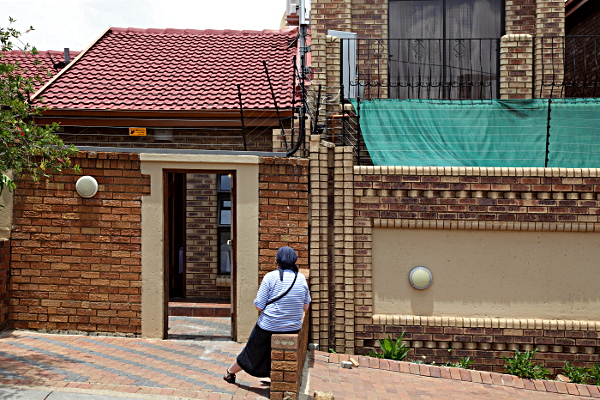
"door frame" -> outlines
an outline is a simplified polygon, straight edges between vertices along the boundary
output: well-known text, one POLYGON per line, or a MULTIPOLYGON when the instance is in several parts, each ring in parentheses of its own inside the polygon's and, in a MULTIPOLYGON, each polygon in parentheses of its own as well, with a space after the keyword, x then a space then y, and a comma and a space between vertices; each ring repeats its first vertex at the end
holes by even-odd
POLYGON ((232 224, 233 251, 232 264, 232 324, 235 328, 233 340, 240 342, 246 341, 256 321, 256 313, 253 302, 258 287, 259 235, 258 229, 259 157, 247 155, 211 155, 207 154, 195 155, 140 153, 141 173, 150 176, 151 194, 142 198, 142 337, 149 338, 163 339, 167 337, 168 323, 168 291, 165 260, 165 204, 164 177, 166 172, 213 172, 233 173, 232 193, 234 212, 232 224))

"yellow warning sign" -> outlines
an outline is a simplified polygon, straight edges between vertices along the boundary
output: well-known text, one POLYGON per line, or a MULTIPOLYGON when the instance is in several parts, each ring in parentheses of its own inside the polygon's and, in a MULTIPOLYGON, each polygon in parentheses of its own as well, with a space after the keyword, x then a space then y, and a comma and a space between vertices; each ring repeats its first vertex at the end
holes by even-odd
POLYGON ((129 130, 129 135, 132 136, 146 136, 146 128, 134 128, 130 127, 129 130))

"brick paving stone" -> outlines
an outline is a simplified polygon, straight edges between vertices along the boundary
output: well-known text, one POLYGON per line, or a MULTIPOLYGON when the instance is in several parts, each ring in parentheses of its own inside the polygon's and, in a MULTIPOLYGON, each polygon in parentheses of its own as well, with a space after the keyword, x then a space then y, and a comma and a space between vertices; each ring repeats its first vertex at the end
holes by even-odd
MULTIPOLYGON (((453 400, 457 399, 474 400, 506 399, 517 400, 576 400, 590 399, 591 397, 576 397, 569 395, 536 391, 492 384, 492 376, 488 373, 472 371, 472 376, 487 377, 479 381, 489 381, 490 384, 478 383, 451 379, 428 377, 406 372, 398 372, 369 368, 365 366, 349 369, 342 368, 337 364, 328 364, 326 360, 311 358, 310 363, 308 386, 306 393, 309 400, 313 399, 312 395, 316 390, 334 394, 335 400, 351 400, 355 399, 380 400, 433 400, 446 399, 453 400)), ((520 385, 519 380, 513 378, 513 384, 520 385)), ((440 375, 444 369, 440 367, 440 375)))
POLYGON ((594 398, 600 397, 600 389, 596 386, 589 386, 588 389, 590 393, 591 397, 596 397, 594 398))
POLYGON ((568 393, 574 395, 578 395, 579 393, 579 391, 576 384, 570 383, 566 383, 566 385, 568 393))
POLYGON ((479 371, 471 371, 471 378, 472 382, 477 383, 482 383, 482 380, 481 375, 479 371))
POLYGON ((591 396, 590 392, 587 387, 587 385, 577 384, 577 387, 579 391, 579 394, 583 396, 591 396))
POLYGON ((558 393, 569 393, 569 391, 567 389, 567 384, 566 386, 564 382, 554 382, 555 387, 556 385, 556 391, 557 389, 558 393))
POLYGON ((556 388, 556 386, 553 381, 545 381, 543 382, 545 386, 547 391, 549 392, 553 392, 557 393, 558 391, 556 388))

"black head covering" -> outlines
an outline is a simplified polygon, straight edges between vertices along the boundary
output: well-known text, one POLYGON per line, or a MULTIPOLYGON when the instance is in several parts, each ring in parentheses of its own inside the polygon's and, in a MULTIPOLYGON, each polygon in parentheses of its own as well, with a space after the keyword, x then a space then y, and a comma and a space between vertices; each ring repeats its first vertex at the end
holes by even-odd
POLYGON ((283 280, 283 270, 290 269, 295 272, 298 272, 298 268, 295 263, 298 257, 295 251, 291 247, 287 246, 283 246, 277 251, 276 260, 279 267, 280 280, 283 280))

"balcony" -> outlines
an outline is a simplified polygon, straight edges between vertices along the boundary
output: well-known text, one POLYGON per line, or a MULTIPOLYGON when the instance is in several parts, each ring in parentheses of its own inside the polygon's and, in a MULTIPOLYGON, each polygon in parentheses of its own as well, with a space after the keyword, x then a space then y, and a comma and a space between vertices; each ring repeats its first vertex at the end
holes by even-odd
POLYGON ((526 35, 511 35, 507 41, 496 38, 462 39, 340 39, 341 58, 340 63, 342 91, 344 98, 376 99, 381 98, 412 99, 437 99, 460 100, 511 98, 553 98, 576 97, 581 98, 598 97, 600 93, 600 62, 598 54, 600 43, 600 36, 534 37, 526 35), (500 87, 517 87, 512 95, 500 87))

